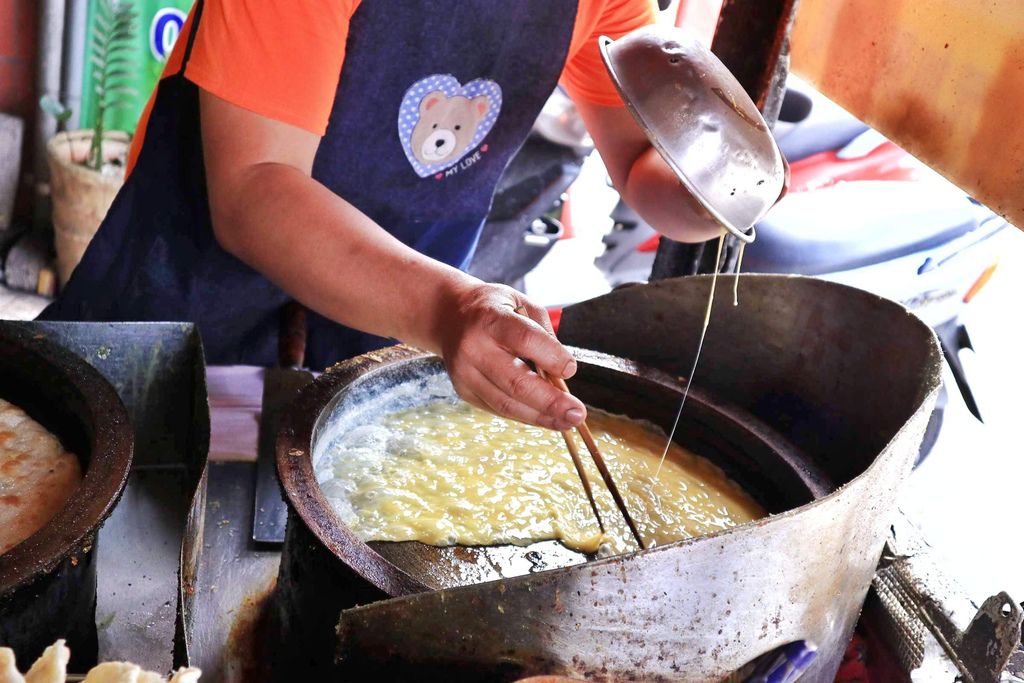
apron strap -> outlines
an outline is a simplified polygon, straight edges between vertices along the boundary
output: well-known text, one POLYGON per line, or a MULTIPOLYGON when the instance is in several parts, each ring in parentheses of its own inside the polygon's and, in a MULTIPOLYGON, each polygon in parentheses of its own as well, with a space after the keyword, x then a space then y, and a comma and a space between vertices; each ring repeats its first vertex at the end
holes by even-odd
POLYGON ((204 0, 197 0, 195 6, 195 10, 192 23, 192 29, 188 36, 185 50, 180 68, 177 75, 184 76, 185 69, 190 58, 196 36, 199 26, 204 4, 204 0))

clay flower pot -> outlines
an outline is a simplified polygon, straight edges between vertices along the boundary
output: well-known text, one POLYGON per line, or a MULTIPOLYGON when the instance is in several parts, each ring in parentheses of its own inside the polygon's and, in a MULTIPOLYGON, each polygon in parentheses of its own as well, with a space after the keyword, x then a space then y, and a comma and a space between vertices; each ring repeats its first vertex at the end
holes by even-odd
MULTIPOLYGON (((93 130, 78 130, 59 133, 49 140, 47 147, 52 200, 58 275, 61 285, 65 284, 84 253, 123 183, 123 167, 111 167, 115 172, 98 172, 82 164, 88 156, 93 130)), ((111 131, 104 134, 103 153, 106 162, 125 159, 131 136, 121 131, 111 131)))

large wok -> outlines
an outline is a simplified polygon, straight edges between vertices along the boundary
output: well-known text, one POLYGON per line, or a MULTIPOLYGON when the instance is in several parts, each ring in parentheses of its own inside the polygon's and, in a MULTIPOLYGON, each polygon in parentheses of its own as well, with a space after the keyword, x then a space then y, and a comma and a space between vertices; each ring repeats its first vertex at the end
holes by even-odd
MULTIPOLYGON (((314 466, 338 435, 373 420, 379 414, 428 402, 452 391, 441 361, 434 356, 405 347, 393 347, 338 364, 302 392, 283 423, 278 442, 278 468, 291 508, 277 596, 286 638, 303 646, 289 650, 328 668, 333 655, 337 617, 342 609, 369 600, 504 579, 583 563, 596 558, 570 550, 553 540, 525 546, 435 547, 415 542, 363 542, 335 517, 315 480, 314 466)), ((751 493, 771 513, 781 513, 829 493, 830 485, 811 460, 768 426, 745 411, 711 397, 699 389, 692 392, 677 440, 684 446, 711 459, 751 493)), ((679 380, 636 363, 590 351, 575 349, 579 370, 569 384, 574 393, 589 404, 629 417, 650 420, 667 431, 675 416, 683 388, 679 380)))
MULTIPOLYGON (((352 417, 365 402, 351 398, 379 399, 384 390, 415 379, 416 359, 397 360, 387 354, 340 366, 301 394, 278 441, 279 472, 292 510, 277 592, 285 657, 294 666, 325 666, 337 648, 347 672, 404 678, 445 674, 449 680, 508 680, 531 673, 569 673, 598 679, 717 680, 764 652, 796 640, 811 640, 820 654, 805 680, 831 681, 864 602, 895 506, 895 492, 911 468, 940 384, 941 356, 932 331, 900 305, 852 288, 806 278, 749 275, 740 285, 741 306, 733 308, 729 287, 720 288, 696 384, 719 405, 728 405, 740 425, 769 424, 792 446, 785 450, 814 463, 806 469, 780 457, 796 480, 808 481, 798 473, 819 470, 829 484, 827 496, 784 499, 800 487, 781 485, 767 467, 742 482, 775 511, 788 503, 791 508, 766 520, 652 550, 485 582, 431 591, 430 573, 359 541, 333 520, 311 476, 310 457, 338 407, 352 417), (357 604, 341 613, 337 633, 327 624, 340 607, 357 604)), ((570 343, 633 358, 676 375, 689 369, 709 284, 708 278, 688 278, 625 289, 565 311, 561 335, 570 343)), ((664 398, 674 389, 621 376, 603 382, 600 369, 587 369, 572 388, 585 399, 607 409, 617 393, 660 424, 676 402, 664 398)), ((684 421, 679 434, 700 431, 684 421)), ((742 431, 718 430, 725 441, 742 431)))

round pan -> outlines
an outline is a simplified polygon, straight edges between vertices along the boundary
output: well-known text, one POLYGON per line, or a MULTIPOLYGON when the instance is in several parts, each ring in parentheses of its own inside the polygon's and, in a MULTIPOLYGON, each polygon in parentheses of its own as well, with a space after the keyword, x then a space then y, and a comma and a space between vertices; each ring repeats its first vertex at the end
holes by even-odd
POLYGON ((95 651, 95 567, 92 559, 96 533, 117 502, 125 486, 132 460, 133 432, 126 409, 112 386, 87 362, 22 324, 0 324, 0 397, 16 405, 60 439, 64 447, 78 456, 84 473, 81 484, 62 509, 44 526, 0 557, 0 644, 14 647, 21 661, 30 661, 57 637, 68 637, 75 660, 88 659, 90 650, 95 651))
MULTIPOLYGON (((478 582, 584 562, 590 558, 550 540, 529 546, 437 547, 415 542, 364 542, 338 521, 316 482, 312 457, 339 432, 372 417, 375 412, 394 409, 386 398, 398 388, 444 371, 438 358, 404 347, 393 347, 339 364, 303 390, 285 418, 277 443, 278 469, 287 499, 301 523, 329 552, 362 579, 388 596, 478 582)), ((744 411, 692 389, 676 441, 713 461, 772 513, 788 510, 827 494, 831 487, 817 469, 785 439, 744 411)), ((585 402, 613 413, 650 421, 668 430, 681 398, 682 384, 665 374, 628 361, 575 348, 580 370, 569 383, 572 391, 585 402)))

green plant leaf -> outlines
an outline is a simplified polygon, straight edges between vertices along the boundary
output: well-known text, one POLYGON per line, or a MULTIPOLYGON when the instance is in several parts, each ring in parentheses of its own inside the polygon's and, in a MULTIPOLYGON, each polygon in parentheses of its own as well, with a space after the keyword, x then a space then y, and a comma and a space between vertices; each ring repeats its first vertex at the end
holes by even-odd
POLYGON ((89 42, 91 48, 90 61, 96 71, 95 90, 97 95, 95 106, 96 133, 90 153, 90 164, 96 169, 102 162, 99 140, 104 134, 104 124, 107 112, 111 109, 127 106, 132 103, 131 96, 138 92, 131 84, 137 67, 134 51, 135 34, 138 26, 139 13, 131 0, 96 0, 96 19, 89 42))

